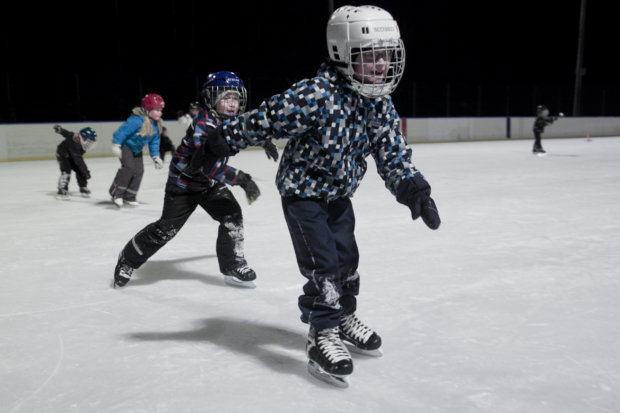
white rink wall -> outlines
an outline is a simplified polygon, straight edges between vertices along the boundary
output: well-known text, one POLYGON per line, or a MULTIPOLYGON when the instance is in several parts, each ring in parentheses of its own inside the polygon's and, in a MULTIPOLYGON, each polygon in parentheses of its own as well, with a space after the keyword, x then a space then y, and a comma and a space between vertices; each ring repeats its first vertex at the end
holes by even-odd
MULTIPOLYGON (((532 127, 535 119, 534 117, 486 118, 409 118, 403 119, 403 128, 406 132, 408 142, 439 142, 489 140, 503 139, 509 137, 515 139, 533 139, 532 127)), ((546 127, 543 138, 557 138, 595 136, 620 136, 620 117, 565 117, 546 127)))
MULTIPOLYGON (((32 160, 55 159, 56 146, 65 138, 53 131, 54 123, 38 123, 34 124, 0 124, 0 161, 32 160)), ((92 150, 88 152, 87 157, 112 155, 111 148, 113 134, 125 120, 114 122, 75 122, 57 123, 66 129, 75 132, 85 127, 89 126, 97 132, 97 144, 92 150)), ((167 129, 168 135, 175 144, 179 144, 185 132, 183 126, 177 121, 165 121, 164 125, 167 129)))
MULTIPOLYGON (((409 142, 436 142, 467 141, 504 139, 508 137, 508 127, 512 139, 532 139, 533 117, 512 117, 508 119, 503 117, 489 118, 481 118, 403 118, 403 129, 409 142)), ((53 132, 53 123, 42 123, 38 124, 0 124, 0 161, 32 160, 41 159, 54 159, 56 147, 62 140, 61 136, 53 132)), ((599 136, 620 136, 620 117, 564 117, 546 128, 543 138, 599 136)), ((114 132, 124 121, 115 122, 72 122, 60 124, 66 129, 77 132, 84 127, 89 126, 95 129, 98 135, 98 144, 87 156, 111 156, 111 140, 114 132)), ((181 124, 175 120, 169 120, 164 123, 173 142, 178 145, 185 132, 181 124)), ((284 146, 284 140, 280 140, 279 146, 284 146)))

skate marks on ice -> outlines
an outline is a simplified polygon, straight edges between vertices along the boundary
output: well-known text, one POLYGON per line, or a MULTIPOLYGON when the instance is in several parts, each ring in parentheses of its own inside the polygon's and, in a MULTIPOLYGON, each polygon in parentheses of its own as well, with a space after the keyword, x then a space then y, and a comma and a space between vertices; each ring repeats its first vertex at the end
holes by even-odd
POLYGON ((307 358, 304 350, 307 336, 305 329, 297 331, 253 320, 245 320, 223 317, 215 317, 196 321, 196 329, 184 331, 160 332, 135 332, 127 335, 128 340, 141 341, 184 341, 200 343, 211 343, 232 352, 249 356, 275 372, 296 375, 307 380, 315 382, 306 371, 307 358))
MULTIPOLYGON (((228 288, 224 281, 224 275, 218 273, 214 275, 182 268, 180 264, 187 262, 205 260, 214 260, 213 266, 217 267, 217 257, 214 253, 205 255, 168 260, 152 260, 148 261, 142 266, 134 271, 131 280, 124 288, 131 288, 132 286, 149 285, 162 281, 175 280, 198 281, 209 285, 228 288)), ((198 265, 197 268, 204 268, 204 265, 198 265)))
POLYGON ((52 381, 59 371, 65 357, 65 347, 63 339, 61 335, 57 333, 58 345, 58 353, 55 364, 53 369, 42 383, 33 391, 24 398, 19 399, 18 403, 9 410, 9 412, 15 412, 19 411, 22 406, 37 395, 39 393, 52 381))

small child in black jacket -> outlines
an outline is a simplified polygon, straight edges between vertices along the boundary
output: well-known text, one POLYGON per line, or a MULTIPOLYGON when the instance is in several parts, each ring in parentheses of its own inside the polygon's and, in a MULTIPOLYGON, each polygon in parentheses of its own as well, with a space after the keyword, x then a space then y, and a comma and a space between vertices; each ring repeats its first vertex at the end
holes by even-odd
POLYGON ((84 153, 93 148, 96 142, 96 133, 92 128, 88 127, 81 129, 77 134, 63 128, 59 125, 55 125, 53 128, 55 132, 63 136, 64 140, 57 147, 56 155, 61 173, 58 183, 57 199, 69 199, 68 188, 71 175, 71 171, 75 171, 77 180, 82 196, 89 197, 91 192, 87 187, 87 180, 91 177, 90 172, 83 158, 84 153))
POLYGON ((533 127, 533 131, 535 138, 533 149, 533 154, 540 155, 546 154, 546 152, 543 148, 541 142, 541 135, 547 125, 551 124, 559 118, 557 117, 562 117, 563 113, 559 112, 559 116, 549 116, 549 109, 543 105, 538 105, 536 113, 536 118, 533 127))

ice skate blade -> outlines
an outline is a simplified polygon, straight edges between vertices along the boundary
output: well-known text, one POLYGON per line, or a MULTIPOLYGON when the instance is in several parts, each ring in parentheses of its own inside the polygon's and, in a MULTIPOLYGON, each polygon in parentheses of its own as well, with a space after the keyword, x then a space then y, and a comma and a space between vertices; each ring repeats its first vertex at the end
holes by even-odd
POLYGON ((70 196, 68 195, 59 195, 61 194, 55 196, 57 197, 54 197, 58 200, 61 200, 66 201, 70 200, 70 196))
POLYGON ((357 347, 351 343, 345 340, 343 340, 344 343, 347 347, 351 353, 361 354, 362 355, 372 357, 381 357, 383 356, 383 352, 381 348, 372 350, 361 349, 357 347))
POLYGON ((237 287, 242 288, 246 288, 251 289, 256 288, 254 281, 242 281, 232 276, 224 276, 226 284, 237 287))
POLYGON ((122 289, 127 285, 129 281, 128 280, 125 284, 121 285, 116 282, 117 281, 113 279, 111 283, 111 288, 116 289, 122 289))
POLYGON ((312 360, 309 360, 307 367, 309 373, 316 378, 322 381, 332 385, 339 388, 348 388, 349 386, 348 376, 344 376, 334 375, 327 372, 320 367, 317 363, 312 360))

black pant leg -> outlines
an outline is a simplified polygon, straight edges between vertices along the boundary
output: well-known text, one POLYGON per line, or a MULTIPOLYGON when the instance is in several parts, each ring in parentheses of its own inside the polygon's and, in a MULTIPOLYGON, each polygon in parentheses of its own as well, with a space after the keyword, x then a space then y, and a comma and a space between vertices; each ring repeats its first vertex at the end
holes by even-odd
POLYGON ((247 264, 244 254, 244 232, 242 212, 241 207, 230 190, 224 184, 219 184, 207 191, 200 201, 200 206, 215 220, 219 222, 218 235, 216 245, 216 250, 220 271, 224 273, 229 270, 234 269, 247 264))
POLYGON ((68 190, 71 174, 72 169, 71 164, 68 158, 65 158, 57 154, 56 156, 61 174, 58 181, 58 190, 68 190))
POLYGON ((131 267, 138 268, 176 235, 196 208, 200 201, 201 194, 178 194, 166 192, 164 200, 164 204, 161 218, 157 221, 150 224, 141 230, 127 243, 122 252, 125 260, 131 267))
POLYGON ((534 149, 540 149, 542 148, 541 139, 541 132, 537 131, 534 131, 535 138, 534 149))
POLYGON ((298 300, 302 321, 309 323, 318 329, 335 327, 339 324, 343 311, 340 300, 343 295, 337 243, 328 222, 329 218, 327 201, 288 197, 282 197, 282 204, 285 217, 295 252, 299 269, 302 275, 308 279, 303 288, 303 293, 298 300))
POLYGON ((348 198, 342 198, 328 203, 328 225, 334 237, 338 254, 338 261, 340 274, 342 282, 342 295, 340 302, 344 310, 345 315, 354 313, 356 310, 356 297, 359 292, 359 286, 360 280, 357 271, 359 260, 359 253, 354 234, 355 226, 355 218, 351 200, 348 198))
POLYGON ((88 186, 87 185, 87 181, 86 177, 82 172, 78 166, 73 160, 69 160, 71 167, 71 169, 75 172, 77 180, 78 185, 80 188, 88 186))

